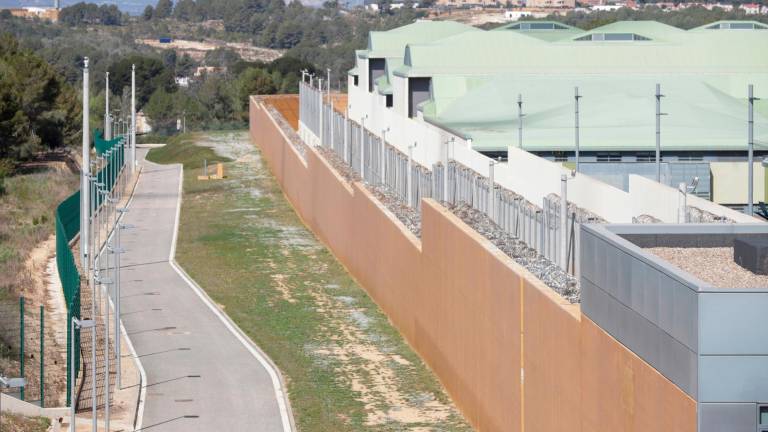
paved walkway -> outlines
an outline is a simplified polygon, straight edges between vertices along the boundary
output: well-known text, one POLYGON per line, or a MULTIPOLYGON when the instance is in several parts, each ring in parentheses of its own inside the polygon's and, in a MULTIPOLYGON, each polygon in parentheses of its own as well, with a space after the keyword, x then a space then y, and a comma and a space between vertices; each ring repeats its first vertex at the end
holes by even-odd
POLYGON ((158 165, 144 161, 144 168, 124 222, 137 227, 122 231, 122 245, 126 252, 122 257, 122 308, 123 323, 146 372, 146 393, 141 430, 161 431, 287 431, 288 415, 274 385, 277 380, 274 370, 268 368, 266 360, 219 316, 196 290, 170 263, 179 199, 180 165, 158 165))

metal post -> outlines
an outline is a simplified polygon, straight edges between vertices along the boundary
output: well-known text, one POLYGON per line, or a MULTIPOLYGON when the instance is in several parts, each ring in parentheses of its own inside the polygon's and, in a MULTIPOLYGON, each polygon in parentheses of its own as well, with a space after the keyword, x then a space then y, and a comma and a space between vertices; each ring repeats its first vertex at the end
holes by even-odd
MULTIPOLYGON (((25 363, 24 359, 25 353, 25 333, 24 335, 25 325, 24 318, 25 300, 23 296, 19 298, 20 327, 20 352, 19 356, 20 364, 20 375, 22 378, 25 377, 25 363)), ((20 398, 23 402, 25 399, 25 391, 24 387, 21 387, 20 392, 20 398)))
POLYGON ((121 282, 120 278, 121 260, 121 229, 126 228, 119 223, 116 227, 116 258, 115 267, 116 271, 114 296, 115 312, 115 347, 116 369, 116 387, 121 390, 121 349, 120 326, 120 310, 121 282))
POLYGON ((136 116, 135 93, 135 73, 136 69, 135 65, 136 64, 132 65, 131 86, 131 135, 130 145, 131 153, 131 166, 130 171, 132 174, 135 167, 136 161, 136 116))
MULTIPOLYGON (((105 329, 104 334, 104 351, 105 371, 104 375, 105 401, 105 415, 104 419, 105 423, 105 431, 110 432, 110 381, 110 362, 109 347, 110 325, 109 321, 110 317, 109 296, 109 292, 108 285, 103 284, 103 288, 105 293, 104 300, 105 311, 104 320, 105 329)), ((115 256, 112 259, 113 266, 115 262, 115 256)), ((114 269, 113 267, 112 276, 114 279, 114 269)))
POLYGON ((678 184, 678 189, 681 194, 678 212, 678 218, 677 223, 687 223, 687 184, 683 182, 678 184))
POLYGON ((364 149, 364 123, 365 119, 369 116, 367 114, 362 117, 361 116, 360 139, 360 174, 363 181, 365 180, 364 157, 365 152, 364 149))
POLYGON ((88 179, 90 175, 90 147, 89 124, 89 80, 88 57, 84 57, 83 80, 82 135, 82 157, 81 176, 80 207, 81 244, 80 251, 81 262, 87 275, 89 268, 89 253, 88 246, 89 220, 88 218, 90 206, 89 201, 90 196, 88 185, 88 179))
POLYGON ((333 106, 333 102, 330 91, 330 67, 327 70, 327 78, 326 83, 328 99, 329 109, 329 124, 328 126, 330 130, 330 140, 329 147, 332 148, 334 147, 334 142, 333 138, 334 132, 334 126, 333 128, 334 123, 333 118, 334 120, 333 112, 334 114, 333 106))
POLYGON ((489 160, 489 164, 488 199, 488 216, 492 221, 496 221, 495 214, 495 205, 494 201, 495 195, 494 167, 496 162, 493 160, 489 160))
POLYGON ((448 195, 448 173, 449 157, 449 153, 450 145, 455 142, 455 138, 453 136, 448 140, 446 140, 444 148, 443 167, 443 202, 449 202, 448 195))
POLYGON ((104 138, 109 141, 112 137, 111 124, 111 117, 109 111, 109 73, 107 70, 106 74, 105 97, 106 97, 105 102, 105 110, 104 127, 105 129, 104 134, 104 138))
POLYGON ((518 96, 518 147, 522 150, 523 128, 522 121, 523 115, 522 110, 522 106, 523 102, 521 93, 518 96))
POLYGON ((753 194, 753 190, 754 176, 753 172, 754 168, 753 163, 754 133, 754 101, 759 99, 754 97, 753 85, 749 83, 748 90, 748 194, 747 213, 750 215, 754 215, 753 206, 754 199, 753 194))
POLYGON ((45 407, 45 394, 44 389, 45 385, 44 376, 44 359, 45 355, 44 346, 44 309, 43 305, 39 305, 40 317, 40 354, 39 352, 40 360, 40 407, 43 408, 45 407))
POLYGON ((319 145, 322 146, 323 144, 323 109, 324 111, 323 105, 323 101, 322 78, 318 78, 318 87, 319 109, 319 113, 318 111, 319 117, 319 145))
POLYGON ((382 130, 381 142, 380 159, 380 172, 379 170, 380 183, 385 186, 385 156, 386 138, 386 134, 389 130, 389 126, 388 128, 382 130))
POLYGON ((661 94, 660 86, 657 82, 656 87, 655 97, 656 101, 656 151, 655 155, 656 171, 656 181, 659 182, 661 181, 661 141, 660 120, 662 115, 661 110, 661 98, 665 96, 661 94))
POLYGON ((350 127, 348 110, 349 112, 349 106, 348 104, 345 110, 344 127, 344 160, 351 165, 351 156, 349 150, 349 142, 350 138, 349 135, 350 127))
POLYGON ((579 172, 580 166, 580 159, 579 136, 579 101, 582 96, 579 95, 579 91, 578 86, 576 86, 574 95, 575 105, 575 150, 576 168, 576 172, 579 172))
POLYGON ((70 405, 70 430, 74 432, 76 429, 75 425, 76 417, 75 410, 77 402, 75 399, 75 382, 76 378, 75 371, 75 357, 74 353, 75 329, 76 318, 71 317, 70 326, 71 341, 70 352, 70 363, 69 390, 68 397, 70 405))
MULTIPOLYGON (((96 327, 95 322, 91 332, 91 357, 92 365, 91 369, 92 389, 92 431, 94 432, 98 431, 97 418, 97 410, 96 377, 96 327)), ((95 321, 95 315, 90 318, 95 321)), ((96 299, 92 298, 92 304, 96 299)))
POLYGON ((412 169, 413 149, 417 146, 418 142, 414 142, 414 144, 408 147, 407 171, 406 172, 406 189, 407 205, 411 207, 416 207, 412 201, 412 169))
POLYGON ((567 269, 567 215, 568 210, 567 201, 567 186, 568 176, 562 173, 561 178, 560 220, 560 239, 561 243, 560 254, 560 265, 564 270, 567 269))

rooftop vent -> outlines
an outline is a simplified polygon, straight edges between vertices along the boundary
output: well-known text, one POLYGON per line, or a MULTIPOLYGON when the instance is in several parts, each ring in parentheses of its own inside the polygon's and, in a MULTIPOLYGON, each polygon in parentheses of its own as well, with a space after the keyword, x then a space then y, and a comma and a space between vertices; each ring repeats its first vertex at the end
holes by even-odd
POLYGON ((510 26, 508 29, 513 30, 520 30, 524 31, 531 30, 566 30, 570 27, 556 23, 548 22, 522 22, 510 26))
POLYGON ((763 30, 768 29, 768 26, 759 23, 747 22, 722 22, 706 27, 706 29, 735 29, 746 30, 744 29, 753 30, 763 30))
POLYGON ((648 41, 652 39, 637 34, 631 33, 593 33, 583 36, 579 37, 574 40, 579 41, 648 41))

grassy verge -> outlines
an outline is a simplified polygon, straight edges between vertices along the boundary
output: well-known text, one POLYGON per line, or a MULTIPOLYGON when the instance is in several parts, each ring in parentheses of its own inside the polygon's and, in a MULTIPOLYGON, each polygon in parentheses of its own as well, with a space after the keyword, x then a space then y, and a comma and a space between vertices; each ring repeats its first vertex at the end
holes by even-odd
POLYGON ((43 417, 28 417, 20 415, 8 413, 2 413, 0 423, 2 425, 1 430, 4 432, 46 432, 51 425, 50 419, 43 417))
MULTIPOLYGON (((46 301, 42 279, 44 262, 48 254, 53 252, 54 242, 46 242, 55 231, 55 210, 59 203, 77 189, 79 176, 71 172, 63 162, 47 161, 22 165, 16 174, 4 179, 5 192, 0 195, 0 373, 16 377, 20 372, 19 352, 20 342, 19 309, 19 297, 23 295, 26 300, 27 316, 46 301), (35 249, 35 265, 29 260, 35 249)), ((39 364, 39 352, 33 339, 36 333, 34 320, 28 320, 25 325, 27 333, 26 340, 27 350, 25 376, 28 380, 27 398, 39 397, 39 382, 37 368, 39 364)), ((58 384, 63 373, 62 358, 50 357, 46 356, 46 394, 48 403, 57 403, 62 388, 58 384)), ((48 350, 56 350, 55 346, 48 344, 48 350)), ((51 330, 50 321, 47 330, 51 330)))
POLYGON ((225 163, 226 180, 198 181, 196 170, 186 170, 177 257, 179 262, 229 315, 276 363, 287 379, 290 398, 299 428, 304 431, 417 430, 470 430, 435 378, 392 326, 387 318, 333 257, 300 222, 244 132, 191 135, 171 141, 165 148, 152 150, 147 158, 159 162, 181 162, 190 167, 200 166, 200 161, 212 148, 232 162, 225 163))

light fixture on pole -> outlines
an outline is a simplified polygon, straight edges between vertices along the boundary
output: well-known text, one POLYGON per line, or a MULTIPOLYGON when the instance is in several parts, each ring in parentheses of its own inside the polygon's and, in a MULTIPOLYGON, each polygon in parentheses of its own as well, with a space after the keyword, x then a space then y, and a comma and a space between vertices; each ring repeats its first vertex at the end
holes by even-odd
POLYGON ((135 73, 136 69, 135 65, 136 64, 132 65, 131 86, 131 139, 130 143, 131 155, 131 160, 130 171, 132 174, 135 167, 136 161, 136 115, 135 92, 135 73))
POLYGON ((655 155, 656 173, 656 182, 661 182, 661 132, 660 128, 661 124, 661 116, 666 115, 666 113, 661 113, 661 98, 665 97, 665 95, 661 94, 660 84, 657 83, 655 87, 655 98, 656 102, 655 106, 656 110, 655 122, 656 130, 656 151, 655 155))
POLYGON ((88 265, 90 252, 88 247, 90 200, 89 178, 91 174, 90 151, 89 120, 89 71, 88 66, 89 60, 86 56, 84 59, 83 78, 83 96, 82 119, 82 156, 80 204, 81 248, 81 262, 86 273, 90 270, 88 265))
POLYGON ((105 97, 105 107, 104 130, 104 137, 106 140, 110 140, 112 135, 111 134, 111 123, 110 125, 111 119, 109 109, 109 73, 107 70, 106 74, 105 97))
MULTIPOLYGON (((74 349, 71 349, 72 353, 70 361, 70 394, 72 398, 70 405, 70 430, 75 432, 76 428, 75 426, 76 416, 75 410, 77 402, 74 398, 75 392, 75 382, 76 378, 75 373, 75 362, 74 349)), ((74 341, 75 329, 81 330, 84 329, 92 329, 92 338, 95 342, 95 321, 93 319, 81 320, 75 317, 72 317, 71 326, 71 332, 74 345, 74 341)), ((96 431, 96 417, 94 411, 93 420, 93 430, 96 431)), ((94 372, 92 385, 93 385, 92 391, 95 396, 95 374, 94 372)), ((95 343, 93 343, 92 348, 94 355, 94 366, 95 364, 95 343)))
POLYGON ((523 146, 522 142, 523 138, 523 119, 522 121, 524 115, 522 111, 523 100, 522 99, 522 94, 518 94, 518 102, 517 100, 518 108, 518 146, 521 150, 523 146))
POLYGON ((579 117, 579 100, 583 97, 579 93, 579 89, 576 85, 574 94, 575 106, 575 150, 576 172, 580 172, 580 148, 579 117))
POLYGON ((754 86, 750 83, 748 89, 748 194, 747 213, 752 216, 754 215, 753 206, 754 196, 753 198, 754 178, 753 154, 754 144, 754 102, 760 99, 754 96, 754 86))

